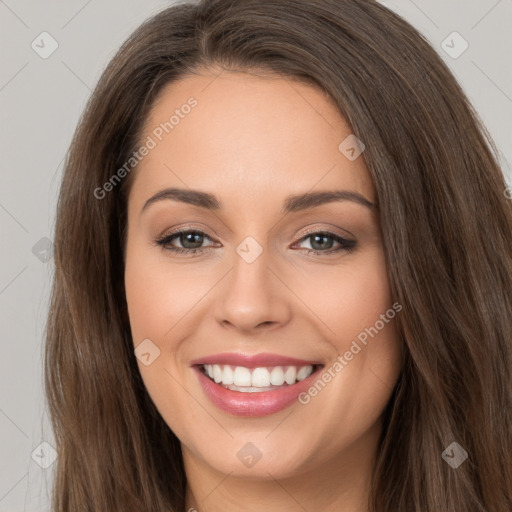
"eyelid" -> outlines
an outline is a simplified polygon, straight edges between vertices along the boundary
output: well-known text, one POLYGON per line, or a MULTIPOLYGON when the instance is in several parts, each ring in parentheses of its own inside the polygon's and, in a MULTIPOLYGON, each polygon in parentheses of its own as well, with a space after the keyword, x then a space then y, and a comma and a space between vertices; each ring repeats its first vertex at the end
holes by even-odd
MULTIPOLYGON (((196 231, 208 238, 213 242, 217 241, 207 231, 205 227, 191 224, 185 226, 174 228, 165 229, 161 234, 156 237, 156 240, 161 240, 170 236, 174 236, 183 232, 196 231)), ((320 233, 329 233, 345 238, 346 235, 337 233, 336 230, 339 230, 351 236, 355 239, 356 237, 350 231, 332 226, 326 227, 315 226, 307 228, 300 235, 299 234, 295 243, 303 240, 308 235, 320 233)))
POLYGON ((213 240, 214 236, 210 235, 206 227, 201 225, 189 224, 189 225, 167 228, 154 238, 158 239, 156 240, 165 238, 171 235, 179 234, 181 232, 196 231, 207 236, 213 240))
POLYGON ((337 228, 333 226, 325 227, 315 226, 311 228, 307 228, 300 237, 300 241, 307 235, 319 233, 331 233, 341 237, 341 238, 345 238, 347 236, 344 234, 340 234, 336 231, 341 231, 347 234, 352 237, 354 242, 356 238, 350 231, 345 229, 337 228))

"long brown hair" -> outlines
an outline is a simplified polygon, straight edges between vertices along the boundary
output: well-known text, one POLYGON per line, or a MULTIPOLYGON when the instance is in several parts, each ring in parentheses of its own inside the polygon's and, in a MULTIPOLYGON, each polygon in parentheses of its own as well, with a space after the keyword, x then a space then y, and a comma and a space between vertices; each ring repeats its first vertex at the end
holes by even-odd
POLYGON ((373 478, 371 509, 380 512, 510 512, 512 508, 512 204, 505 194, 506 186, 493 143, 448 68, 421 35, 399 16, 371 0, 207 0, 171 6, 140 25, 108 65, 91 97, 76 132, 67 157, 58 206, 55 237, 55 272, 44 359, 46 392, 58 451, 53 497, 54 511, 184 511, 186 482, 179 440, 161 418, 144 387, 135 359, 127 314, 123 278, 126 201, 132 174, 112 186, 100 199, 94 191, 108 182, 138 146, 141 127, 154 100, 164 85, 203 67, 246 71, 265 70, 318 86, 332 97, 356 134, 367 146, 363 156, 376 189, 392 297, 404 307, 397 322, 405 348, 403 371, 384 414, 384 425, 373 478), (468 458, 455 470, 440 455, 454 441, 467 451, 468 458))

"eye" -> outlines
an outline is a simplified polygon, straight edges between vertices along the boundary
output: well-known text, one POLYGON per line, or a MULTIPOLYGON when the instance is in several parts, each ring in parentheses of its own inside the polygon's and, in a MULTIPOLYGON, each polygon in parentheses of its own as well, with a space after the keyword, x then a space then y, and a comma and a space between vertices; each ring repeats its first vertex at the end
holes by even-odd
POLYGON ((191 253, 202 252, 212 246, 206 247, 201 247, 204 239, 213 240, 205 233, 199 230, 179 229, 157 240, 156 243, 165 249, 177 253, 191 253), (171 243, 175 239, 177 238, 182 247, 176 247, 171 243))
MULTIPOLYGON (((203 244, 205 239, 213 241, 207 234, 199 230, 183 229, 179 229, 155 241, 160 246, 164 249, 179 254, 192 254, 210 249, 213 245, 204 247, 203 244), (177 247, 171 242, 176 239, 180 242, 181 247, 177 247)), ((354 240, 346 239, 334 233, 323 231, 309 233, 299 240, 295 245, 310 240, 310 248, 306 248, 308 254, 330 254, 345 251, 349 252, 354 249, 357 244, 354 240), (332 250, 332 245, 337 243, 340 246, 332 250)))
POLYGON ((318 232, 310 233, 303 237, 297 244, 310 240, 309 244, 311 248, 306 248, 309 255, 311 253, 316 254, 330 254, 345 251, 349 252, 355 248, 357 244, 356 241, 352 240, 346 239, 334 233, 328 232, 320 231, 318 232), (340 244, 338 248, 332 249, 334 243, 340 244))

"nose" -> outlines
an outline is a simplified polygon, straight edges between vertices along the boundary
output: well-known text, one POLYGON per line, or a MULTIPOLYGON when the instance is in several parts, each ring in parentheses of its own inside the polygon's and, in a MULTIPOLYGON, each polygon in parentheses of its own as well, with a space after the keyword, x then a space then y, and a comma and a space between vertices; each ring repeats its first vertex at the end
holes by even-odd
POLYGON ((252 336, 282 327, 288 323, 291 317, 292 305, 290 301, 293 295, 275 270, 270 268, 265 250, 256 260, 250 263, 236 254, 233 263, 233 267, 223 280, 222 285, 218 287, 217 294, 215 298, 215 318, 224 328, 235 330, 247 336, 252 336))

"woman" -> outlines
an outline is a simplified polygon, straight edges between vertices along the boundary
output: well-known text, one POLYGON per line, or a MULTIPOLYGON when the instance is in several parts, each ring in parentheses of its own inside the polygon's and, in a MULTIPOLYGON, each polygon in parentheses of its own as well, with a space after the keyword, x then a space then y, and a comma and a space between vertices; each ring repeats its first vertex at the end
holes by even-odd
POLYGON ((512 506, 511 363, 512 211, 493 145, 453 76, 426 41, 400 17, 373 1, 267 1, 206 0, 170 7, 144 23, 126 42, 105 71, 90 100, 70 148, 58 206, 55 240, 55 278, 46 343, 46 388, 59 454, 54 492, 54 510, 142 510, 146 511, 291 510, 410 512, 509 511, 512 506))

